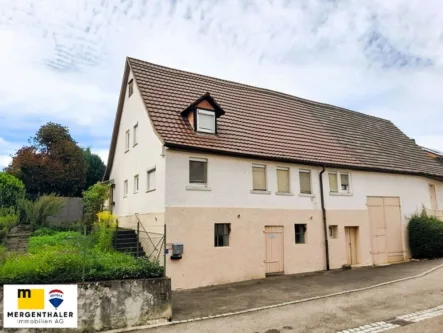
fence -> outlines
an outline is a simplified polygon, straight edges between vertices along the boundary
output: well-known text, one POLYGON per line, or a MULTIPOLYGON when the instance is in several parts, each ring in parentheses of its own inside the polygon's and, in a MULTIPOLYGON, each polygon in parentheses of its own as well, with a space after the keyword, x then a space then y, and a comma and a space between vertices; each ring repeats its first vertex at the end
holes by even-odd
POLYGON ((156 262, 163 266, 164 266, 165 248, 165 235, 159 233, 146 231, 142 224, 143 223, 138 222, 137 229, 137 233, 140 245, 141 245, 142 249, 138 249, 144 251, 147 258, 150 261, 156 262))

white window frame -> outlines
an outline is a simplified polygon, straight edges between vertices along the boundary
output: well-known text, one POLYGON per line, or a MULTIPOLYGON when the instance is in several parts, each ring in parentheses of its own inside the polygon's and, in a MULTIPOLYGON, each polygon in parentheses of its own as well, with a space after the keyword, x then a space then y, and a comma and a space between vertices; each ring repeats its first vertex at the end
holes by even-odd
POLYGON ((197 122, 197 130, 198 132, 202 132, 214 134, 216 133, 216 116, 214 111, 211 111, 202 109, 198 109, 196 110, 197 122), (200 119, 199 115, 201 114, 214 117, 213 118, 213 130, 204 128, 200 128, 200 119))
POLYGON ((156 167, 154 166, 146 171, 146 178, 147 176, 146 183, 146 192, 151 192, 156 190, 156 179, 155 182, 155 186, 154 188, 150 188, 149 176, 151 173, 155 173, 155 178, 156 176, 156 167))
POLYGON ((128 152, 130 148, 130 130, 128 129, 125 133, 125 152, 128 152))
POLYGON ((190 157, 188 162, 189 168, 188 181, 189 185, 193 186, 204 187, 208 186, 208 170, 209 168, 208 163, 208 159, 204 158, 198 158, 190 157), (190 162, 193 161, 198 162, 202 162, 206 163, 206 171, 205 178, 206 178, 204 183, 191 183, 190 166, 190 162))
POLYGON ((328 186, 330 186, 329 183, 329 174, 336 174, 337 178, 337 187, 338 191, 336 192, 331 192, 329 187, 329 194, 332 195, 352 195, 352 186, 351 173, 346 171, 336 171, 332 170, 334 171, 328 171, 328 186), (348 175, 348 180, 349 184, 348 186, 348 190, 342 190, 341 177, 341 175, 345 175, 344 174, 348 175))
POLYGON ((254 189, 254 177, 252 177, 252 188, 251 193, 257 193, 270 194, 270 192, 268 189, 268 180, 267 169, 267 165, 263 164, 257 164, 253 163, 252 166, 251 171, 253 175, 253 169, 254 167, 258 168, 262 168, 264 169, 265 179, 265 188, 264 190, 260 189, 254 189))
POLYGON ((128 180, 126 180, 124 181, 123 190, 123 197, 127 197, 128 196, 129 188, 128 180))
POLYGON ((137 145, 138 143, 137 133, 138 127, 138 121, 133 127, 133 147, 137 145))
POLYGON ((312 176, 312 171, 309 169, 300 169, 298 170, 299 182, 299 195, 304 196, 313 196, 312 176), (311 193, 307 193, 301 192, 301 188, 300 173, 307 173, 309 174, 310 186, 311 193))
POLYGON ((134 185, 133 183, 134 189, 134 194, 138 193, 139 191, 140 182, 140 178, 138 174, 134 176, 134 185))

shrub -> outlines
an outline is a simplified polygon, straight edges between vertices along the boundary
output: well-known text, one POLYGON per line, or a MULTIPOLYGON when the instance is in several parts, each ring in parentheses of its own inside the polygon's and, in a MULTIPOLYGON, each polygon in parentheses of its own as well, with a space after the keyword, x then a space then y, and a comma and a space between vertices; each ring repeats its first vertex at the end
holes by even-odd
POLYGON ((64 203, 64 199, 53 194, 49 195, 45 195, 34 201, 25 199, 19 200, 19 207, 23 212, 25 223, 30 225, 34 228, 45 226, 47 226, 47 221, 48 217, 58 214, 63 207, 64 203))
POLYGON ((116 223, 116 218, 110 212, 104 211, 106 212, 101 212, 97 214, 98 219, 93 225, 93 236, 95 240, 95 246, 99 248, 100 250, 105 251, 110 251, 112 248, 112 241, 117 224, 116 223))
POLYGON ((91 186, 85 191, 83 191, 84 215, 84 219, 89 230, 92 226, 93 222, 97 220, 97 215, 103 208, 105 200, 108 199, 110 189, 110 185, 101 183, 98 183, 91 186))
POLYGON ((443 222, 436 218, 431 216, 428 216, 424 210, 419 214, 415 214, 411 216, 408 225, 409 245, 412 257, 418 259, 426 259, 439 258, 443 257, 443 222))
POLYGON ((0 172, 0 207, 16 207, 19 200, 23 199, 25 195, 25 188, 23 182, 17 178, 5 172, 0 172))
POLYGON ((10 207, 11 208, 0 208, 0 242, 6 236, 10 228, 17 224, 19 218, 14 208, 10 207))

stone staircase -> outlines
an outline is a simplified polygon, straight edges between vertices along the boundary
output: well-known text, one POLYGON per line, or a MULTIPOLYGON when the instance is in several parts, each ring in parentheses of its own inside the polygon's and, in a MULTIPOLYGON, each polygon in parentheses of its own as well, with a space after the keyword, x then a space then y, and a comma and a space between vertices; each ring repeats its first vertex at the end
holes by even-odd
POLYGON ((28 240, 32 233, 30 229, 26 227, 21 226, 12 228, 6 237, 4 244, 8 251, 13 251, 23 253, 27 251, 28 240))
POLYGON ((137 233, 131 229, 117 228, 115 235, 114 244, 115 249, 118 251, 133 255, 133 256, 137 256, 137 242, 138 244, 138 257, 145 257, 146 255, 141 244, 137 238, 137 233))

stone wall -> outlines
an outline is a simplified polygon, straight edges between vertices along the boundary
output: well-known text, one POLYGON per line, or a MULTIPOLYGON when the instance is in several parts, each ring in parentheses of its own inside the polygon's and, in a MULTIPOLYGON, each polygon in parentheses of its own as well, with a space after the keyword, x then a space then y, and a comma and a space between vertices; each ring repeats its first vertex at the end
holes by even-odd
MULTIPOLYGON (((158 278, 154 279, 120 280, 97 282, 78 283, 78 329, 50 329, 51 332, 93 332, 146 325, 170 320, 172 316, 171 293, 171 282, 169 278, 158 278)), ((3 327, 3 287, 0 293, 0 327, 3 327)), ((36 329, 5 329, 6 332, 29 333, 37 331, 36 329)))

